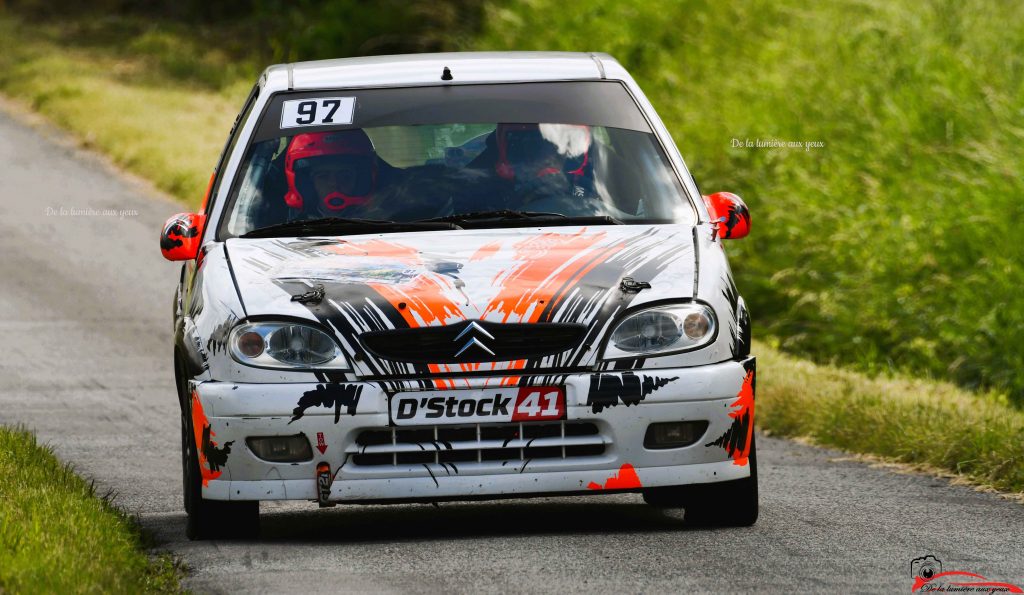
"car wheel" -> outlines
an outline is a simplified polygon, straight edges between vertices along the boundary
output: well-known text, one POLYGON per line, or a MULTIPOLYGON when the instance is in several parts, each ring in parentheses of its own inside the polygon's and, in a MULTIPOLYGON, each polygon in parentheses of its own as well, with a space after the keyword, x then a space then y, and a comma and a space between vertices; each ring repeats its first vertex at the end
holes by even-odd
POLYGON ((260 527, 259 508, 259 501, 225 501, 207 500, 202 497, 202 477, 189 412, 183 411, 181 420, 182 432, 182 453, 184 502, 187 515, 186 534, 190 540, 198 540, 218 538, 230 539, 235 538, 254 538, 258 536, 260 527))
POLYGON ((716 483, 661 487, 644 490, 643 495, 645 502, 653 506, 669 508, 681 507, 685 509, 684 519, 687 524, 695 526, 714 526, 733 527, 752 526, 757 520, 759 511, 756 454, 756 443, 752 441, 749 460, 750 476, 742 479, 716 483))

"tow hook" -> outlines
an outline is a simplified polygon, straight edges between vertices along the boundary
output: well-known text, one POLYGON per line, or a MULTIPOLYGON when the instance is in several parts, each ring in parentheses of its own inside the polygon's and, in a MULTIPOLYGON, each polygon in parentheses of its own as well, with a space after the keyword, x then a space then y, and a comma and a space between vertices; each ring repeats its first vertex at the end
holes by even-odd
POLYGON ((329 463, 325 462, 320 462, 316 468, 316 477, 318 492, 318 503, 321 508, 332 507, 337 504, 333 502, 329 502, 331 491, 331 487, 333 479, 329 463))

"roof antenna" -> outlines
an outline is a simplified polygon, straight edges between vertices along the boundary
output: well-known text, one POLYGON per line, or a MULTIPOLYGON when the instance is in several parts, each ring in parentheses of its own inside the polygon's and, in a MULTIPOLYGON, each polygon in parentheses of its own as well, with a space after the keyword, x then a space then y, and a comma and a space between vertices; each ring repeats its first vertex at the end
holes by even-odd
POLYGON ((453 80, 453 77, 449 67, 445 66, 443 69, 443 74, 442 72, 441 80, 448 81, 453 80))

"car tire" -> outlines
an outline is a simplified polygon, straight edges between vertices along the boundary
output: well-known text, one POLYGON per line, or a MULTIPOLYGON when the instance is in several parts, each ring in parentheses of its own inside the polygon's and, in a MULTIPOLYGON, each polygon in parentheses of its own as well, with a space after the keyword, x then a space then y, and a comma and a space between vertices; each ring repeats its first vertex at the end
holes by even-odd
POLYGON ((260 528, 259 501, 225 501, 207 500, 202 497, 202 479, 191 421, 190 411, 186 409, 188 401, 184 400, 181 419, 182 439, 182 467, 184 503, 187 516, 186 527, 186 535, 191 540, 220 539, 242 539, 258 537, 260 528))
POLYGON ((746 478, 724 482, 653 488, 643 491, 643 498, 649 505, 665 508, 685 508, 684 520, 688 525, 697 526, 739 527, 752 526, 757 520, 759 511, 756 454, 756 443, 752 441, 749 460, 750 476, 746 478))

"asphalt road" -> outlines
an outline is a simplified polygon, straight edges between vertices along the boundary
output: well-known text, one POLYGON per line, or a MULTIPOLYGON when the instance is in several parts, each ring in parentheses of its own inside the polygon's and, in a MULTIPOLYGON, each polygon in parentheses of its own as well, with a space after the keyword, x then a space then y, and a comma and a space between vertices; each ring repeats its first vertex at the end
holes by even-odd
POLYGON ((477 503, 317 509, 313 504, 264 505, 264 536, 255 542, 190 542, 185 539, 178 448, 178 422, 171 370, 171 300, 179 266, 163 261, 158 250, 158 228, 179 206, 110 170, 97 159, 0 113, 0 418, 0 424, 24 423, 103 489, 115 490, 120 506, 137 513, 167 549, 182 557, 192 571, 186 585, 197 592, 319 592, 336 591, 435 592, 667 592, 671 591, 910 592, 910 559, 932 553, 949 569, 966 570, 1024 585, 1024 506, 925 476, 897 474, 840 459, 838 453, 759 436, 762 519, 750 529, 707 530, 682 527, 680 514, 650 509, 635 495, 477 503), (103 210, 130 211, 122 215, 103 215, 103 210))

